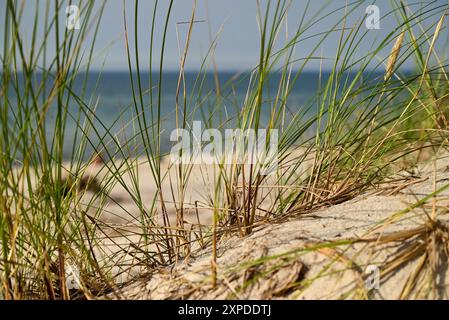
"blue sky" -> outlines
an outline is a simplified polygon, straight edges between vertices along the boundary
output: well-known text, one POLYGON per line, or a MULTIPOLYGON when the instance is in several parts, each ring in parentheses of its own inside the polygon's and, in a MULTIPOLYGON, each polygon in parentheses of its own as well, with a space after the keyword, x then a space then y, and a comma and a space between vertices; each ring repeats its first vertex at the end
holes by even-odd
MULTIPOLYGON (((220 70, 241 70, 253 67, 257 64, 259 52, 259 32, 257 22, 257 0, 197 0, 196 20, 204 21, 194 25, 188 58, 186 64, 187 69, 194 70, 199 68, 210 44, 209 24, 212 38, 218 37, 215 58, 217 66, 220 70)), ((105 10, 96 44, 94 69, 127 70, 126 52, 124 42, 124 32, 123 11, 126 10, 129 29, 133 28, 134 18, 134 0, 107 0, 105 10)), ((292 0, 287 21, 289 36, 295 30, 302 16, 306 11, 306 18, 319 21, 301 37, 302 41, 297 45, 295 56, 300 59, 308 55, 319 39, 316 37, 307 40, 307 37, 330 29, 343 16, 345 0, 312 0, 305 11, 307 0, 292 0), (337 11, 326 17, 326 13, 337 11)), ((371 30, 357 48, 356 56, 362 56, 368 51, 373 49, 397 24, 395 17, 388 13, 391 9, 391 1, 387 0, 368 1, 348 0, 348 3, 361 3, 349 16, 346 23, 349 28, 365 18, 365 8, 374 2, 379 8, 381 17, 380 30, 371 30)), ((178 44, 178 36, 183 47, 189 24, 178 24, 190 20, 194 0, 175 0, 169 25, 164 63, 166 69, 175 70, 179 68, 180 58, 178 44)), ((151 18, 154 0, 140 0, 139 5, 139 30, 138 37, 140 45, 139 51, 142 67, 148 67, 148 53, 151 18)), ((325 58, 322 63, 323 69, 329 69, 332 65, 340 34, 335 32, 321 45, 317 53, 325 58)), ((158 13, 154 62, 157 66, 163 26, 169 0, 160 0, 158 13)), ((24 36, 32 27, 36 0, 25 0, 23 30, 24 36)), ((432 1, 409 1, 411 10, 417 10, 421 6, 432 1)), ((285 40, 286 36, 284 28, 278 39, 278 48, 285 40)), ((317 69, 321 65, 318 60, 309 64, 307 69, 317 69)), ((3 19, 5 0, 0 0, 1 6, 0 18, 3 19)), ((379 54, 380 58, 385 57, 389 52, 388 48, 379 54)), ((434 0, 435 5, 448 3, 444 0, 434 0)), ((267 0, 261 0, 262 7, 266 4, 267 0)), ((131 29, 129 38, 133 37, 131 29)), ((3 47, 3 39, 0 46, 3 47)))

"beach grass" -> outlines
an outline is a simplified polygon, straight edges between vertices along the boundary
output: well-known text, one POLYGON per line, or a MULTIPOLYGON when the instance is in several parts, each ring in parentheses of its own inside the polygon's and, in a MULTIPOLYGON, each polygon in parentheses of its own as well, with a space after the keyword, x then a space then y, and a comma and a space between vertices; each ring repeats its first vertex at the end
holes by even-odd
MULTIPOLYGON (((447 148, 449 86, 446 57, 440 55, 436 45, 448 34, 445 28, 448 6, 431 0, 418 10, 402 1, 393 1, 388 15, 396 16, 397 24, 378 46, 360 56, 358 45, 371 36, 362 19, 350 25, 346 17, 366 3, 354 1, 330 12, 310 16, 307 11, 294 27, 286 28, 291 1, 258 2, 259 56, 252 70, 208 91, 204 87, 204 80, 213 60, 219 37, 212 38, 206 57, 194 83, 186 83, 185 70, 191 39, 195 34, 197 1, 194 1, 185 39, 180 42, 180 66, 173 117, 177 128, 190 129, 199 117, 207 128, 275 129, 279 131, 278 167, 268 176, 259 165, 218 162, 211 170, 199 165, 184 163, 163 165, 167 155, 161 146, 165 43, 169 25, 175 23, 171 15, 176 2, 170 1, 165 12, 156 0, 147 30, 139 30, 139 0, 134 1, 134 12, 127 12, 123 3, 123 23, 132 99, 129 103, 134 117, 123 126, 133 128, 133 135, 121 138, 95 114, 100 101, 86 89, 95 50, 96 38, 104 9, 109 3, 80 2, 80 11, 83 17, 79 30, 72 32, 61 23, 67 3, 63 1, 41 1, 46 10, 36 9, 31 37, 21 30, 24 1, 6 0, 4 6, 2 67, 0 93, 0 180, 0 297, 6 299, 61 299, 94 298, 119 291, 120 278, 137 265, 151 271, 185 260, 198 248, 211 248, 211 282, 217 284, 217 246, 224 235, 247 236, 262 224, 307 214, 320 208, 341 203, 374 188, 399 171, 447 148), (288 102, 297 82, 310 64, 322 58, 333 61, 328 79, 323 79, 314 98, 303 106, 289 106, 288 102), (118 186, 133 200, 139 212, 124 218, 136 228, 105 223, 100 219, 108 202, 121 206, 111 193, 118 186), (186 201, 186 194, 191 187, 192 173, 203 174, 210 188, 205 196, 194 203, 186 201), (186 214, 204 209, 212 217, 210 225, 186 222, 186 214), (157 192, 149 196, 141 191, 142 162, 150 175, 157 192), (319 39, 304 58, 297 60, 295 53, 305 37, 319 39), (242 105, 232 96, 233 81, 248 82, 247 91, 242 105), (329 37, 339 37, 338 48, 331 57, 320 52, 322 43, 329 37), (319 34, 309 35, 308 31, 325 17, 332 17, 335 25, 319 34), (148 62, 139 56, 139 32, 149 34, 148 62), (67 287, 68 266, 76 267, 79 275, 77 291, 67 287), (281 74, 275 96, 270 96, 271 76, 281 74), (74 80, 85 78, 82 92, 75 92, 74 80), (231 105, 238 113, 230 120, 224 111, 231 105), (414 60, 414 69, 406 72, 401 68, 409 60, 414 60), (74 135, 66 131, 69 120, 77 125, 74 135), (66 144, 73 145, 69 160, 64 157, 66 144), (144 86, 143 71, 148 69, 149 87, 144 86), (164 15, 164 26, 155 24, 157 15, 164 15), (161 43, 155 44, 155 34, 162 34, 161 43), (53 116, 54 125, 49 136, 48 127, 53 116), (94 163, 95 173, 89 170, 94 163)), ((393 271, 396 262, 408 258, 406 252, 392 260, 389 268, 393 271)), ((431 232, 446 235, 431 219, 431 232)), ((403 297, 407 297, 415 281, 412 277, 403 297)), ((409 237, 421 237, 425 231, 418 230, 409 237)), ((415 249, 425 252, 427 247, 423 244, 415 249)), ((118 114, 115 125, 124 119, 118 114)))

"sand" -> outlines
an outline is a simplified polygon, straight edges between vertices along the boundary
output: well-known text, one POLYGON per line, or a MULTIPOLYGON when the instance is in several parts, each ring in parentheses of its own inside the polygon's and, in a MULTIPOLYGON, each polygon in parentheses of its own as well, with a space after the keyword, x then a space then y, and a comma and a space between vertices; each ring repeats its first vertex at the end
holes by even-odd
MULTIPOLYGON (((397 265, 392 272, 385 273, 394 257, 418 241, 414 238, 383 243, 355 241, 362 239, 369 239, 415 229, 426 225, 432 212, 433 198, 424 204, 405 213, 380 229, 379 222, 389 219, 449 182, 449 156, 440 156, 435 163, 431 161, 409 170, 397 174, 398 181, 388 183, 346 202, 282 220, 263 224, 257 227, 251 235, 242 237, 235 233, 222 237, 218 244, 217 273, 217 285, 213 288, 211 265, 212 255, 211 246, 201 250, 195 250, 184 260, 162 269, 154 269, 147 264, 135 263, 145 255, 139 251, 153 248, 143 246, 141 229, 139 220, 142 216, 142 210, 124 186, 132 187, 132 174, 128 172, 122 175, 122 183, 111 186, 109 197, 102 200, 96 199, 87 213, 102 227, 98 235, 103 238, 96 245, 97 258, 107 264, 116 264, 113 273, 126 269, 126 276, 117 281, 120 290, 114 295, 108 295, 103 298, 150 299, 330 299, 350 298, 395 299, 401 298, 434 299, 447 299, 449 295, 446 255, 434 263, 433 268, 435 282, 431 290, 427 289, 430 277, 428 272, 416 282, 424 285, 407 288, 409 279, 420 267, 425 253, 418 254, 405 263, 397 265)), ((201 165, 192 167, 190 179, 185 191, 185 222, 211 225, 213 211, 208 206, 216 177, 217 167, 201 165)), ((138 188, 145 204, 149 204, 157 194, 156 185, 150 173, 148 164, 140 158, 136 166, 139 176, 138 188)), ((161 188, 164 194, 169 196, 176 187, 176 170, 166 158, 162 163, 162 172, 168 172, 161 188)), ((449 189, 437 195, 434 204, 437 209, 438 219, 443 226, 448 222, 449 189)), ((86 168, 85 175, 94 176, 103 183, 107 180, 107 170, 101 164, 93 164, 86 168)), ((176 204, 180 200, 176 197, 166 199, 167 210, 172 224, 176 223, 176 204)), ((92 200, 93 192, 86 192, 77 206, 83 208, 92 200)), ((271 201, 267 200, 263 205, 269 207, 271 201)), ((150 212, 150 208, 144 207, 145 211, 150 212)), ((156 217, 161 224, 162 218, 156 217)))
MULTIPOLYGON (((291 217, 284 222, 263 225, 250 235, 243 238, 235 235, 221 240, 218 247, 218 280, 216 288, 211 285, 211 264, 212 254, 210 248, 195 252, 189 258, 166 269, 154 271, 148 270, 137 280, 121 289, 120 296, 129 299, 333 299, 348 298, 395 299, 402 298, 425 299, 448 299, 448 290, 447 261, 442 259, 435 264, 436 282, 432 290, 427 290, 425 285, 405 290, 409 278, 420 266, 423 255, 419 255, 384 276, 389 261, 417 239, 409 241, 401 239, 383 244, 375 243, 363 243, 343 244, 317 249, 324 244, 337 241, 341 243, 350 240, 393 234, 399 231, 413 230, 424 225, 428 219, 426 215, 433 210, 431 201, 406 213, 381 229, 375 229, 380 222, 407 208, 420 199, 449 182, 449 157, 441 157, 436 163, 436 172, 432 162, 414 168, 412 172, 400 174, 409 175, 406 181, 397 185, 387 184, 385 188, 371 191, 352 200, 301 216, 291 217), (376 267, 380 275, 376 278, 376 267), (301 282, 301 286, 293 286, 301 282)), ((449 216, 446 209, 449 204, 449 189, 435 197, 438 217, 442 224, 448 222, 449 216)), ((428 273, 418 283, 428 283, 428 273)))

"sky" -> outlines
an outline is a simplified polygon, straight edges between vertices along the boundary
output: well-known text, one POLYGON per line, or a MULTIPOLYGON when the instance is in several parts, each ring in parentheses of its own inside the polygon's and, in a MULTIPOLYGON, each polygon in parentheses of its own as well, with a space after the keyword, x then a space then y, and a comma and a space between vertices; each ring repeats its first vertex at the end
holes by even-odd
MULTIPOLYGON (((242 70, 254 67, 259 60, 260 36, 257 20, 257 0, 197 0, 195 18, 198 22, 194 24, 185 69, 198 71, 214 38, 217 42, 214 58, 218 70, 242 70)), ((318 43, 319 37, 313 36, 334 27, 343 16, 345 11, 345 3, 359 3, 358 7, 347 17, 346 26, 351 27, 367 18, 365 13, 366 7, 373 3, 378 6, 380 15, 379 29, 368 30, 365 38, 357 47, 356 56, 362 56, 377 46, 382 39, 396 27, 397 21, 393 14, 389 14, 391 7, 391 0, 364 1, 360 0, 313 0, 309 2, 305 0, 292 0, 290 9, 282 31, 278 36, 277 48, 281 48, 286 39, 291 36, 301 21, 301 17, 305 15, 304 22, 313 21, 317 22, 301 36, 301 40, 296 47, 295 58, 301 59, 307 56, 318 43)), ((124 11, 126 15, 131 48, 134 50, 134 0, 107 0, 95 47, 94 69, 117 70, 128 70, 124 32, 124 11)), ((164 59, 164 70, 178 70, 180 65, 180 54, 183 50, 189 25, 184 22, 189 22, 195 0, 174 0, 168 28, 164 59)), ((138 35, 140 60, 142 69, 148 68, 150 30, 154 0, 141 0, 139 4, 138 35)), ((315 53, 324 59, 318 59, 308 64, 306 69, 331 68, 338 45, 340 32, 333 32, 319 47, 315 53)), ((162 33, 169 0, 159 0, 156 22, 154 65, 158 65, 162 39, 162 33)), ((36 0, 22 0, 25 4, 24 16, 22 25, 24 37, 29 39, 36 5, 36 0)), ((447 3, 446 0, 408 1, 411 10, 416 10, 421 6, 433 2, 435 6, 447 3)), ((0 21, 4 18, 4 8, 6 0, 1 0, 0 21)), ((379 53, 379 57, 383 58, 389 54, 389 47, 379 53)), ((0 48, 3 52, 3 35, 0 35, 0 48)), ((267 0, 259 0, 262 8, 266 6, 267 0)), ((213 65, 210 60, 206 67, 211 69, 213 65)), ((45 8, 44 1, 41 1, 41 11, 45 8)), ((61 24, 65 23, 65 17, 61 15, 61 24)), ((74 5, 80 1, 73 1, 74 5)))

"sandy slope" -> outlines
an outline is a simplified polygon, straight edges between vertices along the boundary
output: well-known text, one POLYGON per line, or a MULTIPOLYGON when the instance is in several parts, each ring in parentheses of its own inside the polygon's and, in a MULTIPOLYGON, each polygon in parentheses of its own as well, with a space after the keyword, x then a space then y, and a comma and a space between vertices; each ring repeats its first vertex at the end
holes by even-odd
MULTIPOLYGON (((139 267, 129 269, 131 275, 141 275, 140 279, 125 286, 119 294, 125 298, 162 299, 185 298, 207 299, 214 298, 237 298, 242 299, 265 298, 319 299, 332 298, 362 298, 395 299, 401 297, 408 280, 426 256, 426 252, 419 252, 406 263, 397 265, 392 273, 384 274, 395 255, 423 240, 414 238, 391 241, 384 244, 359 242, 348 244, 347 240, 366 238, 371 239, 424 226, 432 212, 432 198, 422 206, 409 211, 382 228, 373 230, 379 223, 433 192, 437 188, 449 183, 449 156, 438 158, 435 171, 432 162, 414 169, 405 180, 394 183, 388 183, 384 187, 338 205, 321 209, 306 215, 293 217, 281 222, 259 226, 249 237, 241 238, 236 235, 221 239, 218 248, 218 285, 213 289, 211 282, 211 248, 194 252, 189 259, 162 270, 153 270, 139 267), (368 291, 366 284, 367 277, 366 272, 367 266, 377 266, 380 272, 380 288, 368 291), (337 241, 333 246, 325 245, 337 241)), ((92 206, 88 213, 103 225, 103 240, 98 243, 98 256, 117 264, 117 271, 121 269, 120 261, 133 262, 137 255, 129 249, 141 246, 142 237, 139 233, 139 222, 142 212, 124 186, 131 186, 131 174, 125 172, 123 176, 123 185, 115 184, 103 206, 98 203, 99 210, 92 206), (119 227, 123 233, 112 230, 119 227)), ((199 216, 202 223, 210 224, 212 215, 207 206, 216 175, 214 166, 193 167, 185 195, 185 220, 195 223, 197 218, 194 208, 195 201, 200 201, 199 216)), ((420 285, 411 288, 410 298, 448 298, 447 258, 443 253, 442 259, 436 259, 430 267, 426 261, 423 268, 428 272, 417 280, 420 285), (432 268, 436 274, 434 290, 427 290, 432 268)), ((141 163, 137 166, 139 173, 138 187, 147 204, 156 196, 156 187, 147 164, 141 163)), ((435 203, 439 220, 443 225, 448 221, 449 189, 437 195, 435 203)), ((169 174, 163 185, 164 194, 169 195, 176 184, 175 168, 169 168, 168 162, 164 160, 162 171, 169 174)), ((95 176, 103 183, 107 172, 94 164, 85 169, 88 176, 95 176)), ((176 208, 174 204, 178 200, 176 196, 167 200, 167 208, 171 221, 175 223, 176 208)), ((80 203, 80 207, 93 195, 87 192, 80 203)))
MULTIPOLYGON (((192 255, 189 260, 178 264, 169 269, 152 273, 125 287, 121 293, 125 298, 151 299, 191 298, 196 299, 227 298, 252 299, 257 298, 293 298, 297 299, 356 298, 396 299, 400 297, 407 280, 419 266, 425 253, 417 254, 408 263, 400 264, 390 273, 383 275, 394 255, 420 241, 414 238, 391 241, 384 244, 368 243, 342 244, 330 247, 322 245, 334 241, 342 242, 346 239, 375 238, 380 234, 387 235, 400 231, 412 230, 424 225, 432 211, 432 201, 410 211, 380 229, 373 230, 379 222, 408 207, 434 190, 434 179, 438 188, 449 183, 449 158, 443 157, 436 162, 436 175, 431 162, 416 169, 407 182, 364 195, 350 201, 279 223, 260 226, 256 232, 243 239, 235 236, 221 241, 218 253, 218 284, 214 289, 211 284, 211 250, 207 249, 192 255), (374 278, 366 278, 367 265, 377 266, 381 272, 379 287, 368 292, 366 280, 375 285, 374 278), (301 281, 302 285, 291 289, 292 285, 301 281)), ((422 285, 411 288, 410 298, 448 298, 449 291, 446 258, 435 261, 436 282, 433 290, 427 290, 429 282, 429 272, 417 281, 422 285)), ((444 225, 449 219, 446 208, 449 203, 449 190, 436 196, 437 217, 444 225)))

